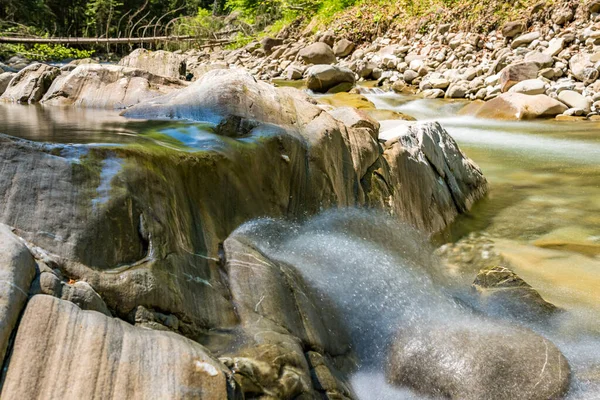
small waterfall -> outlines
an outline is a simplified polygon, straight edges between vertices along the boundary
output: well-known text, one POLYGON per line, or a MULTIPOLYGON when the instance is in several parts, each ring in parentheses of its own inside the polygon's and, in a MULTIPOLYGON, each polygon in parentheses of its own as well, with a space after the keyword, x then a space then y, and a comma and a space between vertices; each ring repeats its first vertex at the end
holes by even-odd
MULTIPOLYGON (((425 332, 431 327, 447 327, 447 332, 466 330, 477 333, 485 341, 491 335, 514 335, 511 326, 519 327, 519 323, 496 322, 476 312, 469 304, 468 288, 446 274, 444 264, 434 256, 428 240, 416 230, 387 215, 364 210, 346 209, 325 212, 303 223, 294 223, 268 219, 255 220, 245 224, 236 230, 236 234, 245 235, 266 257, 294 266, 302 275, 308 284, 333 301, 349 332, 359 359, 359 369, 351 379, 356 394, 363 400, 378 399, 420 399, 424 398, 409 390, 392 386, 386 380, 384 372, 391 342, 400 329, 412 332, 425 332)), ((588 364, 597 359, 596 355, 583 354, 596 340, 564 337, 562 330, 545 326, 528 326, 554 341, 574 364, 580 359, 588 364)), ((589 390, 589 385, 574 381, 569 399, 584 399, 589 390)), ((565 320, 573 321, 567 316, 565 320)))

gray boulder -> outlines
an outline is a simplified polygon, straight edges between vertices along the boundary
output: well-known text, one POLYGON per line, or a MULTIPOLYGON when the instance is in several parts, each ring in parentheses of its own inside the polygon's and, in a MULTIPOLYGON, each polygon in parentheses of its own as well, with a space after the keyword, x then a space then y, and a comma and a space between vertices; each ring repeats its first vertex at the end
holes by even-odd
POLYGON ((3 94, 9 85, 10 82, 16 74, 11 72, 3 72, 5 73, 0 73, 0 96, 3 94))
POLYGON ((525 23, 521 21, 512 21, 514 22, 509 22, 505 24, 502 28, 502 35, 505 37, 509 38, 513 38, 525 31, 526 27, 525 23))
POLYGON ((535 40, 539 39, 541 35, 539 32, 529 32, 531 33, 524 34, 515 38, 511 44, 511 48, 515 49, 521 46, 524 46, 529 44, 535 40))
POLYGON ((341 39, 336 42, 333 48, 333 53, 334 51, 335 56, 342 58, 348 56, 354 51, 355 45, 354 43, 346 39, 341 39))
POLYGON ((346 84, 348 87, 343 91, 348 91, 355 85, 355 74, 350 70, 346 68, 336 66, 324 65, 316 65, 309 68, 306 73, 306 85, 308 89, 318 92, 326 92, 341 84, 346 84))
POLYGON ((0 360, 4 360, 10 336, 18 321, 22 310, 27 300, 29 288, 36 272, 36 265, 33 257, 26 246, 18 237, 14 235, 9 227, 0 223, 0 345, 0 360))
POLYGON ((468 319, 451 321, 434 321, 424 326, 401 329, 390 350, 387 377, 393 383, 400 386, 408 386, 422 393, 437 397, 466 400, 492 399, 499 400, 542 400, 563 398, 568 390, 570 381, 570 368, 568 362, 557 347, 547 339, 527 329, 489 321, 468 319))
POLYGON ((520 82, 516 84, 509 89, 509 92, 522 93, 522 94, 533 95, 544 94, 546 90, 546 84, 542 80, 538 79, 529 79, 520 82))
POLYGON ((48 90, 55 79, 60 73, 60 69, 46 64, 37 63, 28 66, 17 73, 10 82, 0 98, 0 100, 23 103, 34 103, 39 102, 48 90))
POLYGON ((321 42, 317 42, 310 45, 300 50, 297 56, 307 64, 331 64, 335 62, 336 58, 334 53, 330 46, 325 43, 321 42))
POLYGON ((182 55, 162 50, 152 51, 140 48, 135 50, 131 53, 120 60, 118 65, 126 67, 140 69, 151 73, 151 74, 163 76, 171 78, 178 79, 186 75, 186 66, 185 59, 182 55))
POLYGON ((265 51, 266 55, 270 55, 272 52, 274 47, 275 47, 279 46, 283 44, 283 40, 281 39, 274 38, 268 37, 264 37, 260 42, 261 48, 265 51))

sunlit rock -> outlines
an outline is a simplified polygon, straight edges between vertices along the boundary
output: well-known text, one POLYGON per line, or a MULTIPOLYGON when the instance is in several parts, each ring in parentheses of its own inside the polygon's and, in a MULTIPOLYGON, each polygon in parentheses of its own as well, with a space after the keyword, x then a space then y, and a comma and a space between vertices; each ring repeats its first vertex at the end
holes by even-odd
POLYGON ((199 344, 174 333, 137 328, 117 319, 110 318, 98 312, 83 311, 72 303, 43 295, 37 295, 30 300, 19 326, 10 362, 6 374, 1 394, 3 398, 50 398, 75 399, 109 397, 128 399, 160 398, 177 399, 200 398, 225 399, 235 392, 236 386, 230 371, 199 344))
POLYGON ((56 67, 40 63, 36 63, 28 66, 17 73, 11 80, 0 98, 0 100, 22 103, 35 103, 39 102, 48 90, 55 79, 60 74, 60 70, 56 67))
POLYGON ((138 69, 113 65, 87 64, 82 64, 70 72, 65 72, 55 80, 42 100, 44 104, 50 105, 116 109, 120 109, 132 106, 138 103, 164 94, 174 89, 184 87, 185 82, 176 79, 160 76, 138 69))

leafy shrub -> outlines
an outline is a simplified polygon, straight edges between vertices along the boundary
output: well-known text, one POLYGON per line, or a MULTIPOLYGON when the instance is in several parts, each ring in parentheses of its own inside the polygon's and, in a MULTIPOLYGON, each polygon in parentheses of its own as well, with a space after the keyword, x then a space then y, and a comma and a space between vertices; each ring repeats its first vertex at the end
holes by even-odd
POLYGON ((95 50, 83 50, 69 47, 62 45, 38 44, 28 47, 22 44, 8 44, 0 46, 0 53, 4 58, 8 58, 14 55, 20 55, 30 60, 39 61, 58 61, 68 59, 74 59, 89 58, 94 54, 95 50))

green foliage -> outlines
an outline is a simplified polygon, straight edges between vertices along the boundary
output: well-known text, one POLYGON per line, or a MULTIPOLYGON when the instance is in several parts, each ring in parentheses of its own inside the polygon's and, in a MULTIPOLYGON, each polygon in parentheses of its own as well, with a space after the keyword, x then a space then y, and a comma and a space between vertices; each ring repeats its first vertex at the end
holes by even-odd
POLYGON ((327 20, 333 17, 337 13, 343 11, 343 10, 356 4, 358 0, 322 0, 319 6, 317 14, 321 19, 327 20))
POLYGON ((31 60, 40 61, 59 61, 67 59, 74 59, 89 58, 94 54, 95 50, 84 50, 72 48, 60 45, 36 44, 28 48, 26 46, 19 44, 8 44, 0 46, 0 55, 6 58, 17 54, 31 60))

